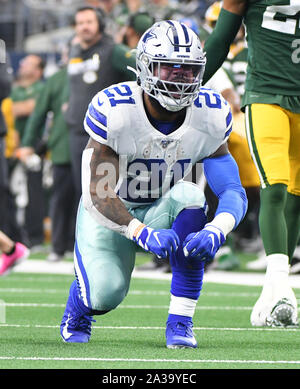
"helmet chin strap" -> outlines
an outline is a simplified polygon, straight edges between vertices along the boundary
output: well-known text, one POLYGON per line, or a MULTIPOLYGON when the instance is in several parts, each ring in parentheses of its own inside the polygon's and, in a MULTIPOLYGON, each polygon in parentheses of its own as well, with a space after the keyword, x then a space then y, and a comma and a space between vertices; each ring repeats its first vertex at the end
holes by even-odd
POLYGON ((187 107, 189 105, 185 105, 183 106, 175 103, 174 99, 173 99, 167 96, 163 96, 160 94, 159 94, 154 98, 156 98, 162 107, 169 111, 173 112, 177 112, 187 107))
MULTIPOLYGON (((173 112, 177 112, 183 109, 185 107, 181 107, 178 105, 169 105, 165 102, 161 102, 159 103, 163 106, 162 107, 169 111, 173 112)), ((159 100, 160 102, 160 99, 159 100)))
MULTIPOLYGON (((175 109, 173 109, 173 106, 171 107, 164 101, 163 100, 159 95, 155 96, 155 94, 146 92, 150 98, 151 104, 155 109, 156 111, 161 112, 165 111, 172 112, 177 112, 185 108, 186 107, 180 107, 176 105, 175 109)), ((171 102, 172 102, 171 98, 170 101, 171 102)), ((173 104, 174 106, 174 101, 173 104)))

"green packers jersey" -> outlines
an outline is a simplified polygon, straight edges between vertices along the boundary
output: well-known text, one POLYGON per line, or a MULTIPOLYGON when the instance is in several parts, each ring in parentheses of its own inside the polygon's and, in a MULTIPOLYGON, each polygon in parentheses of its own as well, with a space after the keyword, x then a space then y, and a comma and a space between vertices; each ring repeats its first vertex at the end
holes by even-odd
MULTIPOLYGON (((44 85, 43 81, 36 81, 36 82, 27 87, 25 87, 17 85, 13 87, 11 94, 11 98, 13 102, 20 102, 24 101, 28 99, 33 99, 37 100, 41 91, 42 91, 44 85)), ((26 125, 27 119, 28 121, 29 116, 25 116, 23 117, 19 117, 15 119, 15 127, 19 134, 21 140, 23 137, 26 125)))
POLYGON ((229 54, 226 60, 223 65, 223 68, 226 72, 228 76, 233 84, 236 91, 239 95, 241 97, 244 95, 245 85, 247 66, 247 58, 248 50, 240 41, 240 46, 242 46, 237 53, 234 53, 235 50, 230 50, 229 54))
POLYGON ((246 84, 246 91, 252 91, 269 94, 276 94, 288 96, 300 96, 300 0, 248 0, 248 8, 244 20, 246 28, 248 47, 248 64, 246 84))

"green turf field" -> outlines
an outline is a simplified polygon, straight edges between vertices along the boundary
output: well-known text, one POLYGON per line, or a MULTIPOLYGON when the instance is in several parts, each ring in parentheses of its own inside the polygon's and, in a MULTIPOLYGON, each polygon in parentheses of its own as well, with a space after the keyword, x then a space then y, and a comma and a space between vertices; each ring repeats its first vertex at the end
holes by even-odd
MULTIPOLYGON (((170 350, 165 347, 164 331, 169 301, 169 288, 170 282, 166 280, 133 278, 129 294, 117 309, 103 316, 96 316, 97 322, 93 324, 92 338, 88 344, 66 344, 60 339, 59 326, 68 294, 68 289, 73 277, 69 275, 20 273, 14 272, 0 279, 0 299, 5 302, 5 307, 1 306, 2 312, 2 322, 0 326, 0 369, 7 369, 239 369, 300 369, 300 329, 254 328, 250 326, 249 318, 251 310, 261 290, 260 286, 245 286, 205 282, 194 318, 195 331, 199 346, 197 349, 170 350)), ((300 295, 300 289, 294 289, 298 299, 300 295)))

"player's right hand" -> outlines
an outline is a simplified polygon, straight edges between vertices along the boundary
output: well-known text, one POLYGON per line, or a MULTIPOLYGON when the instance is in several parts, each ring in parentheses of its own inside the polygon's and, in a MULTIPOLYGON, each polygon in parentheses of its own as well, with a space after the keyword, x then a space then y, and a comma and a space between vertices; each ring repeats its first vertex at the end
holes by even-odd
POLYGON ((150 252, 154 254, 160 258, 165 258, 176 252, 180 242, 179 238, 175 231, 171 229, 153 229, 142 223, 139 223, 132 233, 128 236, 146 251, 150 252))
POLYGON ((165 258, 173 253, 175 253, 179 245, 179 238, 174 230, 170 229, 153 229, 145 225, 141 230, 136 237, 133 237, 133 240, 142 247, 145 251, 149 251, 156 255, 160 258, 165 258))

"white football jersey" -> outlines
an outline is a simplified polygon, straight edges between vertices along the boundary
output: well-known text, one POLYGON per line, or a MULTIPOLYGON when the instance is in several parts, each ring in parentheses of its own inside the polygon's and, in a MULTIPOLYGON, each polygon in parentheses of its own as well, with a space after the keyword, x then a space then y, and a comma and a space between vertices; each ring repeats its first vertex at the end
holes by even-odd
POLYGON ((100 92, 94 97, 89 105, 84 122, 84 128, 93 139, 112 148, 120 157, 119 176, 115 191, 125 203, 132 207, 153 202, 168 191, 175 183, 188 175, 193 165, 214 153, 228 138, 232 128, 232 116, 229 104, 220 94, 210 89, 202 88, 192 106, 187 108, 185 120, 179 128, 168 135, 163 134, 150 123, 144 108, 141 88, 134 82, 126 82, 114 85, 100 92))

